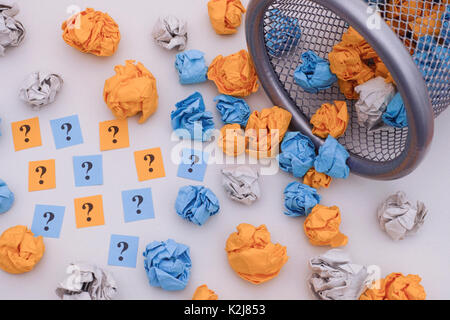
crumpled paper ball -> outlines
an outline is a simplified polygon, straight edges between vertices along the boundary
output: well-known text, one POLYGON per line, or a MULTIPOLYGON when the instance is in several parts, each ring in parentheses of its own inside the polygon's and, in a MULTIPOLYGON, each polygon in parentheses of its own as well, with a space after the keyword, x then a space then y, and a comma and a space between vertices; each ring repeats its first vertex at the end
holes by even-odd
POLYGON ((320 300, 358 300, 365 288, 369 274, 366 267, 358 264, 353 264, 348 254, 339 249, 332 249, 324 254, 311 259, 309 263, 312 273, 308 281, 312 293, 320 300))
POLYGON ((217 56, 212 62, 209 67, 208 74, 208 79, 213 81, 216 85, 220 93, 233 96, 243 97, 248 96, 258 90, 257 74, 250 56, 246 50, 242 50, 234 54, 224 57, 221 55, 217 56))
POLYGON ((222 169, 222 183, 228 196, 233 200, 248 205, 252 204, 259 199, 261 195, 259 181, 259 174, 251 168, 247 166, 242 166, 234 168, 228 168, 222 169))
POLYGON ((278 156, 279 167, 284 171, 293 174, 297 178, 301 178, 313 167, 316 156, 315 146, 309 138, 299 132, 288 132, 285 137, 281 145, 281 152, 278 156))
POLYGON ((360 296, 359 300, 426 300, 426 293, 423 287, 420 283, 422 279, 417 275, 411 275, 405 276, 401 273, 392 273, 384 279, 379 280, 378 283, 380 289, 368 289, 360 296))
POLYGON ((296 68, 294 75, 294 81, 308 93, 317 94, 321 90, 325 90, 331 87, 338 80, 335 74, 331 73, 330 66, 329 62, 325 60, 320 57, 313 51, 309 50, 309 51, 302 53, 302 63, 296 68))
POLYGON ((423 224, 428 212, 428 211, 423 203, 419 201, 414 205, 407 200, 405 192, 397 192, 397 193, 387 198, 378 208, 377 215, 381 228, 394 240, 402 240, 407 236, 415 234, 423 224))
POLYGON ((299 43, 302 33, 299 23, 299 19, 287 16, 281 13, 280 9, 276 8, 268 11, 268 17, 270 21, 268 25, 270 29, 265 33, 266 45, 270 54, 279 57, 284 53, 289 51, 299 43))
POLYGON ((190 254, 189 247, 183 244, 180 244, 171 239, 163 242, 155 241, 147 245, 147 246, 143 254, 144 258, 144 266, 151 286, 160 287, 165 290, 172 291, 184 290, 190 278, 190 273, 192 265, 190 254))
POLYGON ((143 66, 139 61, 136 65, 134 60, 127 60, 124 66, 118 65, 114 68, 116 75, 106 80, 104 86, 103 97, 105 102, 109 108, 118 119, 125 119, 133 116, 141 112, 141 116, 139 120, 140 124, 144 123, 151 115, 155 113, 158 107, 158 94, 156 84, 156 80, 150 71, 143 66))
POLYGON ((66 272, 69 276, 62 282, 57 285, 56 294, 63 300, 112 300, 117 293, 117 287, 116 282, 112 274, 106 270, 91 264, 85 263, 72 263, 67 267, 66 272))
POLYGON ((318 189, 322 187, 324 188, 328 188, 332 182, 332 178, 326 174, 317 172, 314 168, 311 168, 304 177, 303 180, 303 184, 307 185, 313 188, 318 189))
POLYGON ((242 16, 246 11, 240 0, 210 0, 208 3, 208 12, 211 24, 216 33, 220 35, 226 35, 233 34, 237 32, 237 28, 241 25, 242 20, 242 16))
POLYGON ((239 124, 229 124, 222 127, 218 141, 218 145, 223 151, 227 155, 233 157, 237 157, 246 152, 246 139, 244 131, 239 124))
MULTIPOLYGON (((416 40, 421 37, 427 35, 434 36, 438 37, 441 32, 442 22, 442 18, 445 13, 446 5, 437 3, 432 6, 429 2, 425 7, 422 13, 413 20, 408 23, 408 26, 411 31, 413 36, 416 40)), ((443 1, 444 3, 448 3, 447 1, 443 1)))
POLYGON ((217 102, 216 109, 220 112, 222 120, 225 124, 238 124, 245 127, 246 126, 251 113, 249 105, 242 99, 227 95, 218 95, 214 100, 214 102, 217 102))
POLYGON ((448 4, 447 6, 446 4, 446 9, 443 15, 442 16, 442 25, 439 38, 440 37, 441 39, 445 39, 444 42, 446 46, 449 46, 450 44, 450 4, 448 4))
POLYGON ((184 50, 188 39, 187 28, 187 22, 172 15, 169 15, 164 17, 159 17, 153 28, 152 32, 152 36, 158 45, 166 49, 171 50, 176 48, 180 51, 184 50))
POLYGON ((28 76, 22 85, 19 91, 19 98, 24 101, 31 105, 33 109, 38 110, 47 105, 55 101, 56 96, 58 92, 62 87, 64 82, 60 75, 46 72, 34 72, 28 76))
POLYGON ((330 135, 326 140, 324 144, 319 148, 319 153, 316 158, 314 166, 316 171, 320 173, 324 173, 332 178, 336 178, 347 179, 349 175, 350 170, 346 162, 349 157, 349 154, 343 146, 334 138, 330 135))
POLYGON ((4 231, 0 238, 0 269, 13 274, 22 274, 31 271, 41 259, 44 253, 45 248, 42 236, 34 237, 34 234, 25 226, 17 225, 19 226, 12 227, 4 231))
POLYGON ((176 55, 175 66, 178 72, 179 78, 180 83, 184 85, 189 84, 193 84, 205 82, 207 79, 207 74, 208 68, 205 61, 204 53, 198 50, 187 50, 176 55))
POLYGON ((176 110, 171 112, 171 121, 172 127, 180 137, 186 138, 183 130, 187 130, 190 139, 202 141, 209 141, 214 127, 213 116, 211 112, 205 110, 205 106, 203 98, 199 92, 196 92, 176 104, 176 110))
POLYGON ((246 136, 248 141, 247 152, 249 155, 257 159, 272 158, 276 156, 278 152, 279 146, 283 139, 289 127, 292 117, 291 113, 281 108, 275 106, 272 108, 263 109, 260 113, 259 111, 254 111, 249 118, 246 128, 246 136))
POLYGON ((201 226, 212 216, 217 214, 220 209, 219 201, 215 194, 208 188, 201 186, 186 186, 179 189, 175 205, 175 209, 178 215, 184 219, 189 221, 199 226, 201 226))
POLYGON ((106 13, 100 11, 96 11, 91 8, 86 8, 86 10, 74 15, 67 20, 63 22, 62 26, 63 34, 63 38, 66 43, 76 49, 84 53, 90 53, 99 56, 112 56, 117 50, 121 37, 118 24, 106 13))
POLYGON ((14 4, 11 6, 4 4, 0 4, 0 56, 4 56, 7 47, 16 47, 20 45, 25 35, 25 29, 21 22, 17 21, 14 17, 19 13, 19 8, 17 4, 14 4))
POLYGON ((385 124, 397 128, 403 128, 408 126, 408 122, 407 115, 403 100, 399 91, 389 103, 386 110, 382 115, 382 119, 385 124))
POLYGON ((313 208, 311 213, 307 217, 304 223, 304 231, 311 244, 317 246, 330 246, 334 248, 344 246, 348 243, 348 238, 338 230, 341 223, 341 214, 339 208, 336 206, 328 207, 318 204, 313 208))
POLYGON ((292 182, 285 188, 284 193, 284 205, 286 210, 284 214, 291 217, 303 217, 308 215, 316 205, 320 203, 321 197, 317 192, 317 190, 301 183, 297 182, 292 182))
POLYGON ((310 122, 313 126, 313 134, 321 138, 325 139, 330 135, 334 137, 334 138, 338 138, 344 135, 347 129, 349 121, 349 117, 347 105, 346 101, 335 101, 334 104, 328 103, 323 104, 311 118, 310 122))
POLYGON ((15 198, 14 194, 13 193, 9 188, 7 184, 1 179, 0 180, 0 214, 6 213, 6 212, 10 210, 14 202, 15 198))
POLYGON ((262 225, 257 228, 249 224, 240 224, 237 228, 238 231, 230 235, 226 243, 226 251, 228 255, 228 261, 231 267, 241 278, 254 284, 260 284, 269 281, 277 276, 288 259, 286 247, 279 244, 273 244, 271 241, 271 236, 265 225, 262 225))
POLYGON ((442 81, 438 85, 446 84, 445 80, 440 80, 434 79, 436 74, 436 70, 447 70, 450 65, 450 48, 443 46, 439 45, 433 37, 429 36, 425 36, 420 38, 417 42, 417 47, 416 52, 413 57, 415 62, 428 84, 431 81, 442 81))
POLYGON ((213 291, 209 289, 207 285, 200 285, 196 290, 192 298, 192 300, 208 301, 209 300, 218 300, 218 295, 213 291))

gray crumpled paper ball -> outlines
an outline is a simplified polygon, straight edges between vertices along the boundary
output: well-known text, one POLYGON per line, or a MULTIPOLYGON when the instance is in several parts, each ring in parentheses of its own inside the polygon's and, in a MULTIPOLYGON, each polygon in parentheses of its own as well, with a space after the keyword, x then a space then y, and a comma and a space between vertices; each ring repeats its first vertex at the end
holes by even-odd
POLYGON ((19 98, 31 105, 33 108, 38 110, 42 107, 54 102, 56 95, 63 85, 63 79, 59 75, 46 72, 34 72, 28 76, 22 85, 19 91, 19 98))
POLYGON ((184 50, 188 39, 187 32, 187 22, 176 17, 171 15, 159 18, 153 28, 152 35, 157 44, 166 49, 171 50, 177 47, 179 51, 184 50))
POLYGON ((228 196, 232 199, 241 203, 248 205, 252 204, 260 197, 259 174, 249 167, 243 166, 233 168, 226 168, 222 170, 223 185, 228 196))
POLYGON ((94 265, 83 263, 71 263, 66 270, 69 275, 63 282, 59 284, 56 290, 56 294, 63 300, 111 300, 117 293, 117 285, 111 273, 94 265))
POLYGON ((17 3, 10 6, 4 4, 0 4, 0 56, 4 56, 6 47, 15 47, 19 46, 23 39, 25 35, 25 29, 21 22, 17 21, 14 17, 19 13, 19 9, 17 3))
POLYGON ((407 236, 415 234, 420 227, 422 226, 427 215, 427 210, 425 206, 422 202, 418 201, 416 205, 411 204, 407 199, 405 193, 400 191, 389 197, 382 203, 378 209, 377 215, 381 228, 394 240, 402 240, 407 236))

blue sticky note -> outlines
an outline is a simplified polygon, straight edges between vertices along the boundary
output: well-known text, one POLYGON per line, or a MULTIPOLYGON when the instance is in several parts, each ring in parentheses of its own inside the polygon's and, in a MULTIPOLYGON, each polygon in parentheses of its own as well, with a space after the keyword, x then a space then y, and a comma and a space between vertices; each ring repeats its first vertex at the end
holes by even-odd
POLYGON ((74 156, 73 161, 75 184, 76 187, 88 186, 103 185, 103 176, 102 159, 102 155, 94 155, 90 156, 74 156))
POLYGON ((54 138, 55 144, 56 149, 59 149, 81 144, 83 143, 83 139, 79 120, 78 115, 74 115, 68 117, 52 120, 50 122, 54 138))
POLYGON ((209 154, 209 153, 191 149, 183 149, 182 154, 182 160, 179 166, 177 176, 181 178, 202 182, 205 176, 209 154))
POLYGON ((65 207, 61 206, 41 205, 36 205, 31 230, 36 236, 41 236, 51 238, 59 238, 64 216, 65 207))
POLYGON ((122 199, 124 214, 124 218, 126 223, 131 222, 150 219, 154 219, 154 209, 151 188, 143 188, 145 189, 130 190, 122 192, 122 199))
POLYGON ((139 244, 139 238, 134 236, 115 235, 111 235, 110 246, 109 252, 108 265, 135 268, 136 266, 137 255, 139 244))

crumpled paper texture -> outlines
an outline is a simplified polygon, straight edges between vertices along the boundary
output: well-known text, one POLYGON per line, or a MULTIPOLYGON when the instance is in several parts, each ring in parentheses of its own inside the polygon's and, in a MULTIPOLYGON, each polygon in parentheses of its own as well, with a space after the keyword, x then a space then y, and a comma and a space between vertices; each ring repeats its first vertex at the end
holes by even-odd
POLYGON ((168 291, 177 291, 185 289, 190 277, 190 273, 192 265, 189 247, 183 244, 180 244, 171 239, 163 242, 155 241, 147 245, 147 246, 143 254, 144 258, 144 266, 151 286, 158 287, 168 291))
POLYGON ((319 153, 316 158, 314 166, 316 171, 320 173, 324 173, 329 176, 333 178, 337 178, 344 179, 348 178, 350 170, 347 164, 347 159, 349 158, 349 154, 343 146, 334 138, 330 135, 326 140, 324 144, 319 149, 319 153))
POLYGON ((213 291, 209 289, 207 285, 200 285, 196 290, 192 298, 192 300, 199 300, 203 301, 214 300, 218 300, 218 295, 213 291))
POLYGON ((25 29, 21 22, 17 21, 14 17, 19 13, 19 9, 17 4, 14 4, 11 6, 4 4, 0 4, 0 56, 4 56, 7 47, 16 47, 20 45, 25 35, 25 29))
POLYGON ((320 57, 313 51, 309 50, 309 51, 302 53, 302 62, 295 71, 294 75, 294 79, 298 85, 304 89, 307 93, 317 94, 319 91, 328 89, 338 80, 335 74, 331 73, 330 66, 329 62, 324 59, 320 57))
POLYGON ((285 210, 284 214, 291 217, 303 217, 308 215, 316 205, 320 203, 321 197, 317 192, 317 190, 301 183, 297 182, 292 182, 285 188, 284 193, 284 202, 285 210))
POLYGON ((148 118, 157 111, 158 105, 158 94, 156 84, 156 80, 150 71, 139 61, 136 65, 134 60, 126 60, 125 65, 117 65, 114 69, 117 74, 106 80, 104 85, 103 98, 108 107, 118 119, 125 119, 141 113, 139 124, 145 123, 148 118))
POLYGON ((244 127, 246 126, 251 113, 250 107, 245 100, 231 96, 227 95, 218 95, 214 100, 214 102, 217 102, 216 109, 220 112, 222 121, 226 124, 238 124, 244 127))
POLYGON ((366 267, 358 264, 353 264, 348 254, 339 249, 332 249, 322 255, 310 259, 309 263, 312 273, 308 281, 312 293, 320 300, 358 300, 365 288, 369 274, 366 267))
POLYGON ((153 28, 152 32, 152 36, 158 45, 168 50, 171 50, 175 48, 181 51, 185 49, 188 39, 187 26, 187 22, 172 15, 169 15, 164 17, 159 17, 153 28))
POLYGON ((339 209, 337 206, 327 207, 319 204, 313 208, 311 213, 307 217, 304 223, 304 231, 311 244, 317 246, 330 246, 334 248, 344 246, 348 243, 348 238, 338 230, 341 223, 341 214, 339 209))
POLYGON ((344 135, 347 129, 349 121, 349 117, 347 105, 346 101, 335 101, 334 104, 328 103, 323 104, 311 118, 310 122, 313 126, 313 134, 321 138, 325 139, 330 135, 334 137, 334 138, 338 138, 344 135))
MULTIPOLYGON (((442 19, 445 14, 446 6, 443 4, 436 3, 432 7, 430 3, 421 2, 424 4, 425 10, 414 20, 409 22, 408 25, 409 28, 412 32, 415 40, 423 36, 429 35, 438 37, 441 32, 442 23, 442 19)), ((443 1, 444 3, 447 1, 443 1)))
POLYGON ((281 56, 282 54, 291 50, 291 48, 296 47, 300 40, 302 33, 299 23, 299 19, 287 16, 281 13, 280 9, 276 8, 269 11, 268 16, 270 21, 269 26, 270 26, 265 35, 266 39, 266 46, 270 54, 277 57, 281 56))
POLYGON ((217 214, 220 209, 219 201, 215 194, 208 188, 201 186, 186 186, 179 189, 175 205, 175 209, 178 215, 184 219, 189 221, 199 226, 201 226, 212 216, 217 214))
POLYGON ((326 174, 317 172, 314 168, 311 168, 304 177, 303 180, 303 184, 307 185, 318 190, 322 187, 323 188, 329 188, 330 185, 332 181, 332 178, 326 174))
POLYGON ((186 130, 190 136, 189 138, 194 140, 207 141, 210 139, 214 125, 213 116, 211 112, 205 110, 205 106, 203 98, 199 92, 196 92, 176 104, 176 110, 171 112, 171 123, 173 128, 179 136, 184 136, 180 129, 186 130))
POLYGON ((184 85, 189 84, 193 84, 205 82, 207 79, 207 74, 208 68, 205 61, 204 53, 198 50, 187 50, 176 55, 175 68, 177 69, 180 83, 184 85))
POLYGON ((209 67, 208 74, 208 79, 213 81, 216 85, 220 93, 223 94, 240 97, 246 97, 258 90, 257 74, 250 56, 246 50, 242 50, 238 52, 225 57, 221 55, 217 56, 212 62, 209 67))
POLYGON ((246 139, 244 131, 239 124, 229 124, 222 127, 218 141, 218 145, 223 151, 227 155, 233 157, 237 157, 245 153, 246 149, 246 139))
POLYGON ((402 240, 407 236, 414 235, 423 224, 427 215, 428 211, 422 202, 418 201, 416 205, 412 204, 406 197, 405 193, 400 191, 389 197, 382 203, 378 209, 377 214, 380 226, 393 240, 402 240))
POLYGON ((230 235, 226 243, 226 251, 228 255, 228 260, 231 267, 241 278, 254 284, 260 284, 269 281, 277 276, 288 259, 286 247, 279 244, 273 244, 271 241, 271 236, 265 225, 262 225, 257 228, 249 224, 240 224, 237 228, 238 231, 230 235))
POLYGON ((441 85, 446 84, 445 79, 433 79, 437 69, 447 69, 450 63, 450 50, 448 47, 439 45, 433 37, 429 36, 420 37, 417 43, 417 48, 416 52, 413 57, 414 61, 421 71, 425 80, 430 84, 430 81, 439 82, 435 84, 441 85))
POLYGON ((63 33, 62 37, 67 44, 84 53, 88 53, 100 56, 112 56, 117 50, 121 37, 118 24, 106 13, 100 11, 96 11, 91 8, 86 8, 86 10, 74 15, 67 20, 63 22, 62 27, 63 33))
POLYGON ((55 293, 63 300, 112 300, 117 293, 117 287, 116 282, 112 274, 106 270, 91 264, 85 263, 72 263, 67 267, 67 272, 69 275, 63 282, 59 283, 55 293))
POLYGON ((405 276, 400 273, 392 273, 385 278, 378 281, 380 289, 369 289, 364 292, 358 300, 426 300, 426 293, 423 287, 420 283, 422 279, 417 275, 411 275, 405 276))
POLYGON ((6 213, 6 212, 10 210, 14 202, 15 198, 14 194, 9 188, 7 184, 1 178, 0 181, 0 214, 6 213))
POLYGON ((208 3, 208 12, 211 24, 216 33, 220 35, 228 35, 233 34, 237 32, 237 28, 241 25, 242 20, 242 16, 246 11, 240 0, 210 0, 208 3))
POLYGON ((446 46, 449 46, 450 44, 450 4, 447 4, 446 7, 445 12, 442 16, 442 25, 439 38, 445 39, 444 42, 446 46))
POLYGON ((284 171, 292 174, 297 178, 301 178, 313 167, 316 156, 315 146, 309 138, 299 132, 288 132, 285 137, 281 145, 281 152, 278 157, 279 166, 284 171))
POLYGON ((248 205, 252 204, 259 199, 261 195, 259 181, 259 174, 251 168, 247 166, 241 166, 234 168, 228 168, 222 169, 222 183, 227 194, 232 200, 248 205))
POLYGON ((38 71, 30 74, 23 83, 19 91, 19 98, 24 101, 31 105, 33 109, 38 110, 47 105, 55 101, 56 96, 59 91, 62 87, 64 82, 60 75, 46 72, 42 72, 38 71))
POLYGON ((408 126, 408 122, 407 115, 403 100, 400 92, 399 91, 389 103, 386 110, 382 115, 382 119, 385 124, 397 128, 403 128, 408 126))
POLYGON ((19 226, 12 227, 4 231, 0 238, 0 269, 12 274, 22 274, 31 271, 41 259, 44 253, 45 248, 42 236, 34 237, 34 234, 25 226, 17 225, 19 226))

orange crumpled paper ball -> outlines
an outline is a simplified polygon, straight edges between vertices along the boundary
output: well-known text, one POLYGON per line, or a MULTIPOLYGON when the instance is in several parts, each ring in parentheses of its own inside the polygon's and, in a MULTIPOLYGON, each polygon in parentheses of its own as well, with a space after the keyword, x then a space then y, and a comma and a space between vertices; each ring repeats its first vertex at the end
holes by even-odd
POLYGON ((241 128, 240 124, 229 124, 224 126, 221 130, 220 137, 218 140, 218 144, 220 148, 222 148, 223 152, 229 156, 236 157, 246 152, 246 139, 244 130, 241 128))
POLYGON ((288 261, 287 251, 286 247, 279 244, 273 244, 271 241, 271 236, 265 225, 262 225, 257 228, 249 224, 240 224, 237 228, 237 232, 231 234, 228 239, 226 245, 226 251, 228 255, 228 261, 233 270, 243 279, 255 284, 260 284, 268 281, 276 277, 279 273, 284 264, 288 261))
POLYGON ((360 296, 359 300, 426 300, 426 293, 423 287, 420 283, 422 279, 417 275, 411 275, 405 276, 401 273, 392 273, 386 277, 376 282, 379 288, 380 289, 368 289, 360 296))
POLYGON ((214 81, 220 93, 233 96, 243 97, 248 96, 258 90, 257 75, 253 63, 249 54, 246 50, 242 50, 234 54, 224 57, 220 55, 215 58, 210 65, 208 71, 208 79, 214 81))
POLYGON ((119 119, 124 119, 135 115, 140 112, 143 112, 138 123, 143 123, 158 109, 158 96, 156 84, 156 80, 150 71, 141 63, 134 64, 135 60, 127 60, 124 66, 118 65, 114 68, 116 75, 106 80, 103 93, 104 100, 115 116, 119 119))
POLYGON ((96 11, 91 8, 87 8, 86 10, 74 15, 62 24, 63 38, 66 43, 82 52, 89 53, 99 56, 112 56, 116 51, 121 38, 118 24, 106 13, 100 11, 96 11))
POLYGON ((424 10, 423 15, 416 18, 414 21, 408 23, 409 29, 413 31, 414 40, 418 40, 419 38, 427 35, 439 37, 441 32, 442 24, 442 15, 446 12, 446 7, 443 3, 442 5, 436 4, 431 7, 430 4, 427 4, 428 10, 424 10))
POLYGON ((12 227, 3 232, 3 233, 0 237, 0 269, 13 274, 19 274, 31 271, 41 259, 44 253, 45 249, 42 236, 34 237, 34 234, 25 226, 17 225, 19 226, 12 227))
POLYGON ((318 172, 313 168, 311 168, 304 177, 303 180, 303 184, 307 185, 313 188, 318 189, 322 187, 324 188, 328 188, 332 182, 332 178, 324 173, 320 173, 318 172))
POLYGON ((205 301, 210 300, 218 300, 218 295, 213 291, 208 288, 207 285, 200 285, 196 290, 192 298, 192 300, 201 300, 205 301))
POLYGON ((331 135, 335 138, 341 137, 345 132, 347 128, 349 120, 349 116, 347 107, 347 103, 344 101, 335 101, 335 103, 333 104, 326 103, 322 105, 312 117, 310 122, 313 126, 313 134, 324 139, 331 135))
POLYGON ((226 35, 233 34, 237 32, 237 27, 241 26, 242 18, 242 14, 246 12, 246 10, 242 4, 240 0, 210 0, 208 3, 208 12, 211 24, 217 34, 222 35, 226 35))
POLYGON ((339 228, 341 221, 341 215, 338 206, 328 207, 319 204, 315 206, 304 222, 304 230, 307 237, 308 237, 311 244, 317 246, 324 246, 329 245, 334 248, 344 246, 348 243, 348 237, 341 233, 340 234, 339 228))

